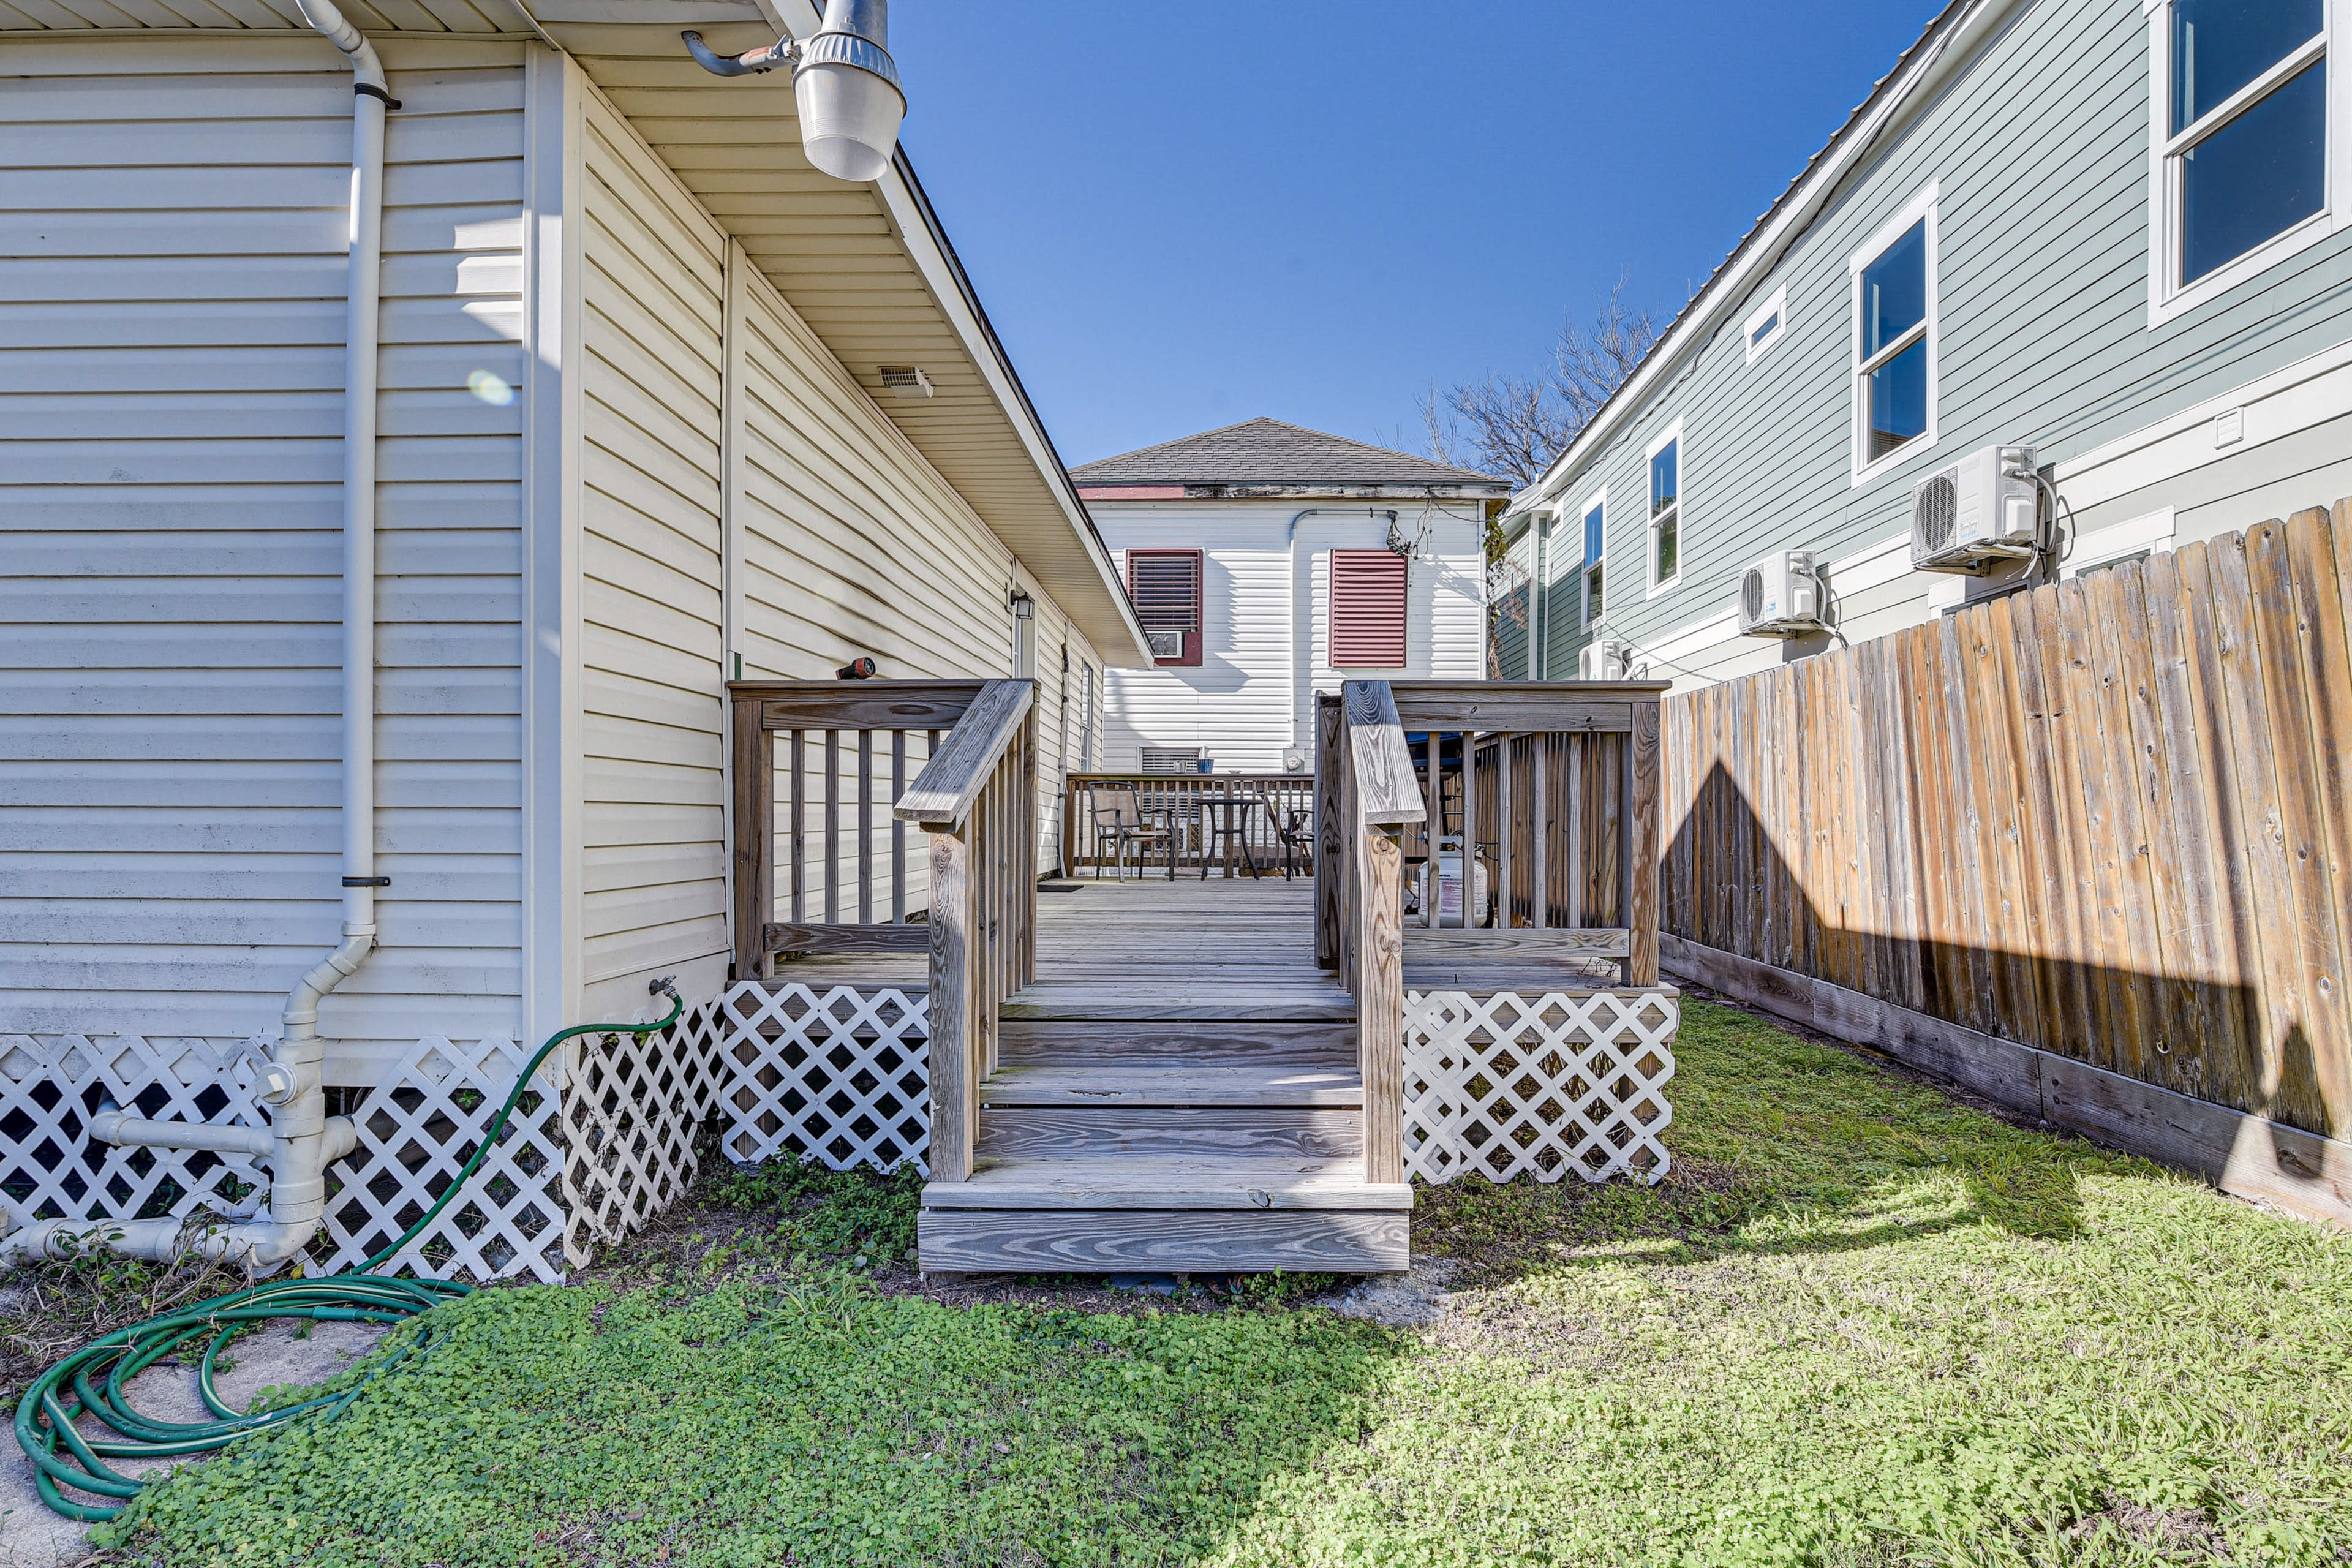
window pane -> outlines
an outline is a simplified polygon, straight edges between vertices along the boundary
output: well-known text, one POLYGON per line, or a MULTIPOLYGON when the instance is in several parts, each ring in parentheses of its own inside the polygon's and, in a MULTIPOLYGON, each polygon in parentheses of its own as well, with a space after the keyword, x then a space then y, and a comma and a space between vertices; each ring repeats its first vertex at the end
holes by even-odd
POLYGON ((1588 624, 1600 618, 1602 614, 1602 570, 1597 565, 1588 569, 1585 574, 1585 619, 1588 624))
POLYGON ((1863 278, 1864 342, 1863 356, 1866 361, 1921 321, 1926 312, 1927 229, 1924 218, 1887 248, 1864 271, 1863 278))
POLYGON ((1776 312, 1768 316, 1751 333, 1750 344, 1759 344, 1780 325, 1780 315, 1776 312))
POLYGON ((1675 503, 1678 488, 1677 441, 1669 442, 1652 458, 1650 488, 1651 511, 1653 516, 1675 503))
POLYGON ((1679 510, 1668 512, 1654 523, 1655 556, 1654 581, 1663 583, 1675 577, 1678 568, 1678 524, 1679 510))
POLYGON ((1588 513, 1584 521, 1585 538, 1584 553, 1585 562, 1589 565, 1601 560, 1603 552, 1603 509, 1596 507, 1588 513))
POLYGON ((2172 134, 2177 134, 2228 99, 2322 29, 2323 0, 2174 0, 2172 14, 2172 134))
POLYGON ((1927 431, 1927 348, 1924 339, 1888 361, 1867 377, 1868 458, 1873 461, 1927 431))
POLYGON ((2325 198, 2326 138, 2325 60, 2315 63, 2189 150, 2182 158, 2182 282, 2191 282, 2322 209, 2325 198))

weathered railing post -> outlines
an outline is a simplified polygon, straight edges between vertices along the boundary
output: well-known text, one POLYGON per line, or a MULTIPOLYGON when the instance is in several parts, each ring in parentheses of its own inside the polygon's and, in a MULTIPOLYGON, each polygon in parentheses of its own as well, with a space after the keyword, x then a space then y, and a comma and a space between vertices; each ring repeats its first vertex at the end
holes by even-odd
POLYGON ((1348 969, 1356 1005, 1360 1072, 1363 1083, 1363 1142, 1367 1182, 1402 1183, 1403 1174, 1403 1027, 1404 1024, 1402 826, 1423 819, 1425 808, 1391 689, 1386 682, 1349 682, 1342 693, 1349 850, 1352 940, 1348 969))
POLYGON ((740 979, 768 978, 765 925, 773 918, 775 882, 772 847, 774 829, 773 733, 765 724, 759 695, 731 693, 730 727, 732 744, 733 840, 732 856, 734 973, 740 979))
POLYGON ((895 806, 896 816, 919 825, 932 835, 929 980, 930 1180, 961 1183, 972 1175, 979 1085, 994 1065, 998 1010, 1009 990, 1024 983, 1034 962, 1036 779, 1033 718, 1034 681, 989 681, 895 806))
POLYGON ((934 1180, 961 1181, 971 1177, 976 1110, 976 1081, 971 1060, 979 1003, 977 984, 979 968, 972 834, 970 824, 931 836, 929 937, 929 1174, 934 1180))
POLYGON ((1318 694, 1316 700, 1316 761, 1313 818, 1314 844, 1311 866, 1316 895, 1316 959, 1319 968, 1335 969, 1340 964, 1342 891, 1339 866, 1343 828, 1341 815, 1344 789, 1340 746, 1342 714, 1339 699, 1333 694, 1318 694))
POLYGON ((1623 979, 1628 985, 1654 986, 1660 983, 1659 910, 1660 906, 1660 779, 1661 710, 1655 700, 1636 706, 1628 744, 1626 820, 1629 835, 1625 856, 1625 921, 1631 935, 1623 979))

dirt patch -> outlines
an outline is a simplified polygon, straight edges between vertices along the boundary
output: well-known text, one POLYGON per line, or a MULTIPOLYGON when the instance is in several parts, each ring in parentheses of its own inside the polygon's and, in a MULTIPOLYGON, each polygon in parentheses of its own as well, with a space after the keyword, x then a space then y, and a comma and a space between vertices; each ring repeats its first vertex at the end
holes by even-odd
POLYGON ((2225 1560, 2225 1540, 2221 1531, 2203 1511, 2196 1510, 2158 1510, 2111 1494, 2109 1508, 2078 1521, 2066 1533, 2079 1541, 2098 1533, 2103 1524, 2109 1524, 2138 1546, 2160 1553, 2159 1562, 2201 1563, 2225 1560))
POLYGON ((1369 1277, 1341 1295, 1323 1298, 1314 1303, 1346 1316, 1393 1329, 1424 1328, 1436 1324, 1446 1315, 1454 1298, 1445 1289, 1457 1271, 1457 1265, 1448 1259, 1414 1254, 1406 1274, 1369 1277))

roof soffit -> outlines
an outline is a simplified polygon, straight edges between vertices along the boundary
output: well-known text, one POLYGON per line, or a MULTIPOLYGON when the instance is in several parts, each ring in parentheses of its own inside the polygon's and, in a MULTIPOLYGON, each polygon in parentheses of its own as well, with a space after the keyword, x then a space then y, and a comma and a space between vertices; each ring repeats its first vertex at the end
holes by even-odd
POLYGON ((723 79, 701 70, 677 43, 680 26, 698 26, 722 54, 760 47, 783 30, 805 37, 818 24, 813 5, 744 5, 741 0, 673 0, 658 23, 604 21, 619 9, 644 16, 635 0, 532 0, 530 11, 694 195, 912 444, 963 497, 1112 664, 1150 662, 1118 574, 961 274, 905 160, 873 184, 847 184, 815 171, 803 156, 788 74, 723 79), (931 397, 900 398, 881 386, 880 365, 919 365, 936 388, 931 397))

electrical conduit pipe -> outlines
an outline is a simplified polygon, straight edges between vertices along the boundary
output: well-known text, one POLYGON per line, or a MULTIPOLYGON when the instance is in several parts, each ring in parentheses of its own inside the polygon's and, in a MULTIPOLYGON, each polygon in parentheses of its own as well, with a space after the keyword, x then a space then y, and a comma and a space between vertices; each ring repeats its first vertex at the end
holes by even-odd
MULTIPOLYGON (((152 1121, 116 1113, 93 1119, 93 1132, 115 1143, 244 1152, 268 1159, 272 1175, 266 1218, 212 1229, 198 1238, 193 1250, 269 1274, 305 1247, 325 1215, 325 1164, 353 1145, 349 1121, 331 1134, 323 1090, 323 1043, 317 1029, 320 1002, 359 969, 376 942, 373 844, 374 772, 375 560, 374 532, 379 319, 386 110, 394 106, 377 52, 330 0, 297 0, 306 22, 349 57, 353 74, 343 490, 343 920, 341 944, 306 974, 289 995, 264 1100, 274 1107, 269 1131, 152 1121), (266 1152, 249 1140, 267 1138, 266 1152)), ((0 1242, 0 1258, 68 1256, 93 1241, 141 1256, 168 1258, 177 1252, 181 1221, 49 1220, 23 1226, 0 1242)))

